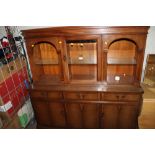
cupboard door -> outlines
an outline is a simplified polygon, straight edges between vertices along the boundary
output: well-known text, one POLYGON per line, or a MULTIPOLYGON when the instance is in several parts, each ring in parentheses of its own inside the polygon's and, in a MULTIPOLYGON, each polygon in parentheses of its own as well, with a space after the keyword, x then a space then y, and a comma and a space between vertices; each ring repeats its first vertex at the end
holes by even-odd
POLYGON ((35 114, 36 120, 37 120, 37 124, 45 126, 50 126, 51 124, 50 118, 49 115, 49 108, 47 103, 42 101, 33 101, 32 103, 35 114))
POLYGON ((87 129, 92 128, 99 128, 99 105, 97 104, 92 104, 88 103, 90 104, 84 103, 86 104, 82 104, 82 107, 83 111, 82 109, 83 123, 83 128, 89 128, 87 129))
POLYGON ((119 115, 118 110, 118 106, 116 105, 102 105, 102 110, 100 118, 101 120, 100 119, 101 123, 101 128, 111 129, 115 129, 118 128, 118 117, 119 115))
POLYGON ((80 104, 76 103, 67 103, 66 105, 66 109, 67 123, 68 128, 82 128, 82 113, 80 104))
POLYGON ((124 127, 124 129, 137 128, 138 122, 137 110, 136 106, 124 105, 122 105, 120 110, 119 119, 119 128, 123 129, 124 127))
POLYGON ((66 126, 65 113, 65 109, 63 104, 61 103, 56 102, 53 102, 49 103, 50 118, 52 127, 58 128, 56 127, 64 128, 66 126))

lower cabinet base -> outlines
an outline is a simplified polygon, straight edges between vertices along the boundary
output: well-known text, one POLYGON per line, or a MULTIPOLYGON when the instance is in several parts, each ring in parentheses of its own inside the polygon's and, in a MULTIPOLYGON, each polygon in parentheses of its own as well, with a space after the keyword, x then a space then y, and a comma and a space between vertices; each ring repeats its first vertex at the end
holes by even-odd
MULTIPOLYGON (((77 104, 69 104, 68 106, 64 105, 65 112, 61 113, 54 112, 54 114, 58 114, 52 118, 53 114, 47 117, 43 116, 49 119, 43 119, 45 120, 38 119, 43 115, 49 115, 47 114, 51 112, 46 110, 44 114, 39 113, 39 117, 37 117, 38 112, 37 114, 36 112, 37 128, 40 129, 136 129, 138 128, 138 124, 137 109, 135 106, 123 105, 112 105, 92 104, 94 105, 88 104, 84 105, 81 110, 81 108, 77 108, 81 106, 80 105, 76 103, 77 104), (64 121, 60 121, 60 117, 64 116, 64 121), (57 115, 61 115, 62 114, 64 115, 58 117, 57 115), (67 107, 71 107, 69 108, 67 110, 67 107)), ((52 109, 52 111, 56 110, 57 109, 52 109)), ((49 110, 51 109, 46 108, 49 110)))
POLYGON ((56 91, 49 91, 31 90, 30 94, 37 124, 37 128, 44 129, 42 128, 49 129, 138 129, 138 117, 140 113, 141 109, 142 101, 142 93, 122 93, 96 92, 74 92, 68 91, 62 92, 56 91))

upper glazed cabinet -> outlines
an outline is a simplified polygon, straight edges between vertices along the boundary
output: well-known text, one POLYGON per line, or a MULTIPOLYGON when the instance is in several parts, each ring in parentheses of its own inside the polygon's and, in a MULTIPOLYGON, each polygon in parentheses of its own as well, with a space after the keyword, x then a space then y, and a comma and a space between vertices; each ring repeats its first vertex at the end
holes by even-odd
POLYGON ((144 35, 117 35, 113 36, 109 35, 104 35, 103 38, 103 46, 104 52, 108 53, 107 54, 106 66, 106 79, 108 84, 135 84, 140 82, 141 73, 143 61, 143 56, 144 52, 145 44, 143 44, 145 37, 144 35))
POLYGON ((87 83, 106 82, 109 84, 132 84, 139 83, 141 79, 141 75, 143 60, 145 45, 146 35, 148 27, 67 27, 61 28, 52 28, 36 30, 30 30, 24 31, 27 41, 26 45, 27 45, 29 59, 33 78, 33 81, 38 84, 53 83, 60 83, 58 82, 67 83, 87 83))

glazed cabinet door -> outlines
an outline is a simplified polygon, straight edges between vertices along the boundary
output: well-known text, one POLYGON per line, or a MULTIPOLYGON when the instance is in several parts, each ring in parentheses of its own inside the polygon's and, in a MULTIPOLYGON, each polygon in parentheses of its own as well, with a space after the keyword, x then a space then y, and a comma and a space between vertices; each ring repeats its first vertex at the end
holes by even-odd
POLYGON ((101 36, 99 35, 81 35, 79 36, 75 35, 77 36, 67 37, 66 38, 66 42, 67 58, 69 74, 69 80, 72 82, 87 81, 92 82, 99 81, 101 78, 101 36))
POLYGON ((50 127, 51 125, 51 121, 49 116, 50 116, 48 103, 45 101, 32 101, 32 105, 35 113, 35 116, 37 123, 38 128, 40 128, 40 126, 43 127, 47 127, 45 126, 50 127))
POLYGON ((107 69, 103 71, 104 75, 104 79, 107 79, 107 82, 111 84, 132 84, 136 82, 140 81, 142 65, 143 55, 145 44, 146 35, 137 35, 139 34, 129 35, 121 34, 119 35, 104 35, 102 36, 103 42, 103 50, 105 54, 106 56, 107 54, 107 60, 103 62, 107 69))
POLYGON ((64 51, 63 45, 64 47, 63 39, 60 37, 43 37, 39 38, 29 39, 27 44, 28 54, 30 65, 34 82, 39 82, 39 84, 44 83, 51 81, 55 81, 56 82, 64 80, 64 77, 62 73, 63 68, 62 57, 64 51))
POLYGON ((64 104, 57 101, 58 102, 54 101, 56 102, 49 102, 49 113, 50 111, 49 115, 51 122, 51 126, 54 128, 65 128, 66 126, 66 120, 65 109, 64 104))

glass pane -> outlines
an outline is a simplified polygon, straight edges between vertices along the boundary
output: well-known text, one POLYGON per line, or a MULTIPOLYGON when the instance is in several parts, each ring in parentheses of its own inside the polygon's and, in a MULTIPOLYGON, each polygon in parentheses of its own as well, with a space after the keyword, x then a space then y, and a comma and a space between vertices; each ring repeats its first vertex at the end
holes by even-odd
POLYGON ((107 81, 110 83, 120 84, 131 83, 134 81, 134 77, 136 66, 136 57, 137 47, 135 43, 129 40, 124 39, 120 39, 112 43, 109 48, 107 56, 107 65, 108 63, 107 72, 107 81))
POLYGON ((96 80, 97 78, 97 44, 96 40, 71 40, 67 41, 68 61, 70 74, 70 79, 73 80, 96 80))
POLYGON ((131 42, 133 41, 123 40, 119 40, 117 41, 116 41, 110 45, 108 52, 108 64, 120 64, 118 63, 125 64, 136 64, 136 51, 137 49, 135 43, 131 42))
POLYGON ((33 79, 42 80, 46 81, 49 80, 55 80, 60 79, 60 73, 59 62, 58 55, 56 49, 52 44, 48 43, 39 43, 34 46, 33 53, 33 59, 35 66, 35 73, 32 73, 36 75, 35 78, 33 75, 33 79))

